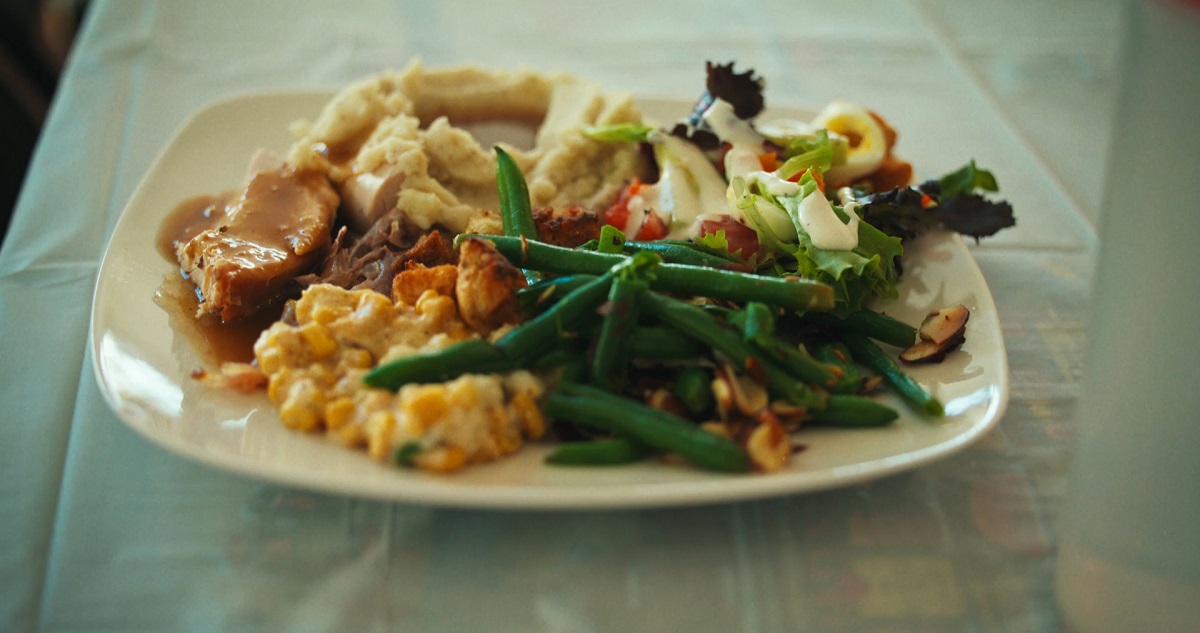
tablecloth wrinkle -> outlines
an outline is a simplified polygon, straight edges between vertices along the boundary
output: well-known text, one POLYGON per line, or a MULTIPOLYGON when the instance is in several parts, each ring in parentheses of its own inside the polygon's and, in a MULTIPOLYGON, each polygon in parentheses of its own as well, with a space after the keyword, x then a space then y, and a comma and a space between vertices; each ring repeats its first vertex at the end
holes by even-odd
POLYGON ((1065 631, 1052 592, 1058 522, 1075 428, 1102 194, 1124 17, 1122 0, 990 3, 947 0, 755 0, 746 3, 534 2, 325 2, 94 0, 66 67, 0 257, 0 629, 6 633, 116 631, 571 631, 1038 633, 1065 631), (196 463, 143 438, 106 406, 87 347, 91 301, 102 256, 126 205, 174 133, 208 103, 263 91, 333 89, 417 58, 431 68, 468 63, 499 69, 522 66, 589 77, 607 90, 690 101, 703 90, 705 61, 734 62, 765 77, 767 106, 818 108, 835 97, 857 101, 884 115, 899 132, 898 155, 913 159, 917 179, 934 178, 973 159, 995 173, 1018 225, 968 247, 994 296, 1007 352, 1011 397, 999 427, 960 452, 918 468, 846 488, 738 503, 593 512, 468 510, 360 499, 260 481, 196 463))
POLYGON ((62 482, 70 425, 46 424, 46 419, 70 419, 77 406, 77 386, 81 375, 92 381, 90 365, 86 361, 88 307, 78 300, 92 292, 95 264, 26 269, 0 276, 0 357, 0 398, 5 404, 0 416, 0 445, 11 448, 0 461, 0 496, 6 508, 0 515, 0 536, 5 554, 0 560, 0 577, 4 578, 5 591, 0 591, 0 622, 17 622, 23 627, 35 621, 62 482), (21 353, 27 341, 38 341, 41 353, 21 353))

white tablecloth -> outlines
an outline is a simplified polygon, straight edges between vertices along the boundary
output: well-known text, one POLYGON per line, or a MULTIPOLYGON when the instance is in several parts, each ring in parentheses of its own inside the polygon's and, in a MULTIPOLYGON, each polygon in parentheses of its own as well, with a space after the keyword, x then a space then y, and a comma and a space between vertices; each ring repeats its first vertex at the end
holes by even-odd
POLYGON ((975 2, 920 0, 689 2, 170 2, 103 0, 93 3, 57 96, 0 258, 0 630, 9 631, 464 631, 1053 631, 1061 628, 1051 589, 1057 515, 1064 493, 1102 188, 1124 16, 1119 0, 975 2), (187 461, 136 436, 105 406, 85 345, 93 284, 112 227, 137 184, 176 128, 206 103, 229 96, 276 88, 336 88, 367 74, 404 65, 416 55, 432 66, 466 63, 575 73, 638 95, 692 99, 702 85, 704 60, 734 60, 768 78, 768 102, 805 105, 845 96, 885 114, 901 134, 900 151, 915 161, 918 178, 936 176, 973 158, 996 173, 1019 218, 1017 226, 971 248, 997 300, 1011 367, 1012 399, 1000 427, 967 450, 926 467, 848 489, 769 500, 692 508, 608 512, 524 513, 439 509, 317 494, 243 478, 187 461))

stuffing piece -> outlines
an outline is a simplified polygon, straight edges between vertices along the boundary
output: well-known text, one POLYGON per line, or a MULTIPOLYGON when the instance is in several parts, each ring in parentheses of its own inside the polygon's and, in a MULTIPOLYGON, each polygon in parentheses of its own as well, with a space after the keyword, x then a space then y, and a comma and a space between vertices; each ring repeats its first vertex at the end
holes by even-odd
POLYGON ((600 237, 601 218, 580 205, 573 205, 562 209, 544 208, 534 209, 533 214, 538 233, 539 240, 554 245, 569 248, 575 248, 600 237))
MULTIPOLYGON (((493 460, 517 451, 527 438, 542 437, 546 426, 537 403, 545 387, 540 379, 528 372, 520 371, 505 375, 466 375, 445 383, 407 385, 395 393, 366 386, 361 377, 375 365, 408 355, 437 350, 455 342, 479 335, 460 318, 453 296, 444 295, 445 284, 431 283, 411 302, 393 302, 386 296, 370 290, 347 290, 323 283, 308 288, 295 305, 295 323, 277 322, 262 334, 255 346, 256 360, 267 380, 267 395, 278 407, 281 420, 290 429, 326 435, 347 446, 365 449, 370 456, 384 461, 402 455, 402 462, 429 471, 450 472, 470 464, 493 460)), ((411 271, 432 278, 445 273, 438 267, 411 271)))
POLYGON ((483 335, 506 325, 514 325, 520 322, 522 316, 517 290, 527 286, 524 274, 497 250, 491 242, 478 238, 470 238, 463 241, 459 250, 460 259, 455 291, 460 312, 464 321, 483 335))
POLYGON ((410 264, 393 279, 392 298, 394 302, 415 305, 418 300, 423 293, 430 290, 437 294, 447 296, 454 296, 458 275, 458 267, 449 264, 430 267, 420 265, 410 264))

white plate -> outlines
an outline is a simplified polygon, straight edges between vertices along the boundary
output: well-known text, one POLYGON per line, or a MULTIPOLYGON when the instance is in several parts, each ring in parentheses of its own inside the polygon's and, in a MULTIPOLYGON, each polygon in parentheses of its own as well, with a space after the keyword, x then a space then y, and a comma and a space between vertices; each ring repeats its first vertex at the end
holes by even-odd
MULTIPOLYGON (((807 445, 786 471, 770 474, 730 475, 701 472, 685 466, 652 463, 608 468, 574 468, 543 465, 547 446, 532 446, 511 458, 451 476, 435 476, 381 464, 325 440, 284 429, 265 395, 246 396, 208 387, 188 376, 198 361, 185 339, 170 328, 166 312, 155 304, 152 296, 172 266, 156 253, 155 237, 161 219, 182 199, 196 194, 219 192, 237 185, 248 157, 260 146, 283 151, 290 145, 287 124, 297 118, 313 118, 330 95, 316 92, 252 95, 221 102, 203 109, 182 127, 140 184, 115 228, 102 263, 93 304, 91 340, 95 371, 105 397, 120 419, 137 432, 169 450, 217 468, 287 485, 351 495, 436 505, 507 508, 608 508, 694 504, 761 498, 843 486, 912 468, 957 451, 985 433, 1000 418, 1008 400, 1008 366, 996 310, 985 282, 962 240, 953 235, 932 235, 911 246, 901 299, 879 308, 913 323, 931 308, 961 302, 971 309, 966 345, 943 364, 916 369, 912 373, 947 405, 947 418, 932 423, 909 414, 898 400, 891 400, 903 415, 889 428, 862 430, 814 429, 801 432, 800 441, 807 445)), ((691 106, 684 101, 644 101, 645 113, 662 121, 672 121, 691 106)), ((805 116, 803 112, 776 110, 777 115, 805 116)))

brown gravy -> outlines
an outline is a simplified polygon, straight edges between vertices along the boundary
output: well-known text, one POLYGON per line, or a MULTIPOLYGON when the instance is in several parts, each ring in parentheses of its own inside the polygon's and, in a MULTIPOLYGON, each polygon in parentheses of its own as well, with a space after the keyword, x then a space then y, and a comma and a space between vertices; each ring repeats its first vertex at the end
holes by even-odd
POLYGON ((176 253, 178 245, 186 243, 203 231, 217 227, 226 216, 225 207, 237 193, 231 191, 213 195, 199 195, 184 200, 176 206, 160 225, 156 240, 156 246, 160 255, 173 264, 178 264, 176 253))
POLYGON ((177 333, 183 337, 200 358, 203 365, 208 368, 216 368, 226 362, 252 362, 254 358, 253 346, 260 334, 281 317, 282 306, 272 309, 264 309, 247 318, 227 323, 222 322, 214 315, 208 314, 197 317, 198 300, 195 287, 186 277, 176 271, 166 275, 154 296, 155 303, 167 313, 170 326, 177 333))
MULTIPOLYGON (((264 308, 250 317, 226 323, 211 314, 197 316, 199 301, 195 285, 178 269, 165 276, 154 296, 155 303, 166 312, 172 329, 184 338, 206 367, 215 368, 226 362, 250 362, 254 360, 253 346, 259 335, 281 316, 282 306, 264 308)), ((156 244, 159 254, 177 267, 176 247, 189 241, 202 231, 218 226, 226 217, 225 208, 237 192, 226 192, 221 194, 196 196, 182 201, 163 221, 158 232, 156 244)))

